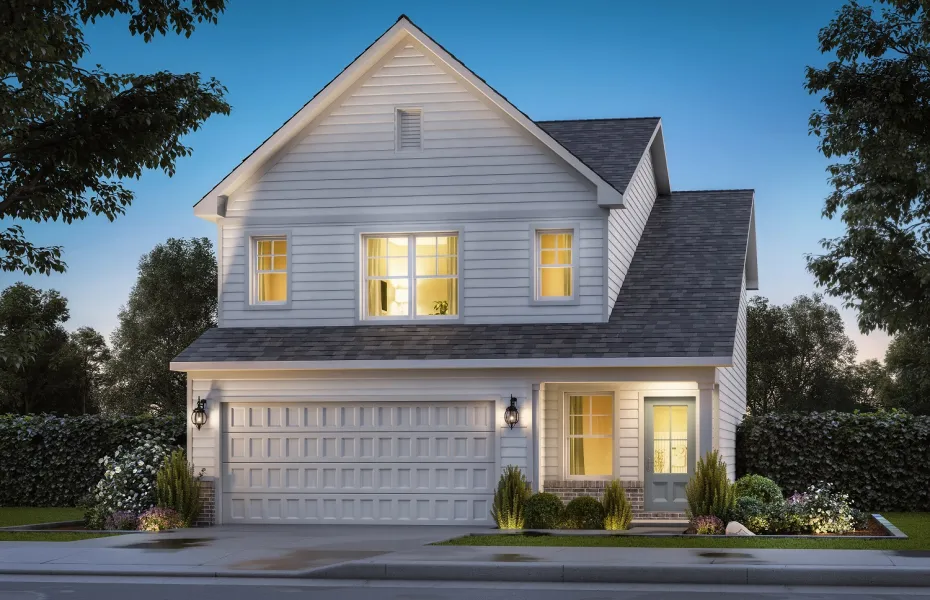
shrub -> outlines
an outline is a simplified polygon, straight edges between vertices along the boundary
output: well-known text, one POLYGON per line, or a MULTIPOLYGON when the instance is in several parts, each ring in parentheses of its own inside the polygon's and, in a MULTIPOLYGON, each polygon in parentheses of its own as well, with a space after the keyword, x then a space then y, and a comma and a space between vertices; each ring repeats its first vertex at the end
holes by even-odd
POLYGON ((732 484, 728 480, 726 470, 726 464, 721 460, 717 451, 709 451, 706 456, 698 461, 695 472, 686 487, 689 517, 708 516, 715 516, 722 520, 728 520, 734 505, 735 497, 732 484))
POLYGON ((499 529, 522 529, 525 523, 524 508, 529 495, 527 482, 523 473, 519 468, 511 465, 506 468, 500 479, 493 501, 491 515, 499 529))
POLYGON ((745 496, 737 498, 733 512, 732 519, 742 524, 754 533, 765 533, 769 531, 771 527, 770 516, 771 510, 764 503, 754 496, 745 496))
POLYGON ((871 511, 930 511, 930 416, 916 416, 896 411, 861 414, 831 412, 818 413, 796 413, 747 416, 739 427, 737 437, 737 474, 756 473, 772 478, 786 490, 804 490, 823 481, 830 481, 837 490, 848 494, 854 506, 871 511))
POLYGON ((155 532, 179 528, 183 527, 183 522, 180 515, 174 509, 157 507, 153 507, 144 512, 139 516, 138 523, 138 529, 144 531, 151 531, 155 532))
POLYGON ((829 484, 822 484, 818 486, 811 486, 804 494, 796 494, 789 500, 789 504, 797 507, 806 520, 807 525, 813 533, 818 534, 828 533, 835 534, 848 533, 854 529, 854 521, 852 511, 847 494, 836 493, 829 484))
POLYGON ((108 516, 105 520, 103 528, 109 530, 136 530, 138 526, 139 518, 137 514, 129 511, 118 511, 108 516))
POLYGON ((191 527, 197 519, 202 509, 200 477, 194 475, 193 467, 188 463, 185 451, 181 449, 177 449, 166 457, 156 476, 156 499, 157 505, 163 508, 171 508, 177 511, 181 517, 185 527, 191 527))
POLYGON ((565 509, 565 516, 564 527, 568 529, 577 529, 596 530, 604 528, 604 508, 601 503, 595 498, 587 496, 581 496, 570 501, 565 509))
POLYGON ((718 517, 710 515, 695 516, 691 521, 691 528, 699 535, 718 535, 725 533, 725 527, 723 521, 718 517))
POLYGON ((89 529, 96 530, 106 529, 106 521, 111 513, 99 505, 93 504, 85 506, 84 519, 85 526, 89 529))
POLYGON ((856 509, 852 509, 851 514, 853 522, 853 527, 855 531, 862 531, 868 529, 871 521, 871 514, 866 511, 856 509))
POLYGON ((564 507, 563 503, 559 497, 551 493, 542 492, 534 494, 527 500, 524 508, 525 524, 525 528, 536 529, 555 529, 560 527, 563 519, 564 507))
POLYGON ((148 433, 170 441, 171 445, 183 445, 186 428, 185 417, 137 417, 94 415, 59 417, 48 415, 0 415, 0 495, 0 506, 76 506, 103 475, 105 469, 97 460, 104 456, 113 454, 120 445, 127 446, 135 436, 148 433))
POLYGON ((632 507, 628 499, 624 489, 619 481, 615 479, 610 482, 605 491, 602 502, 604 510, 604 528, 607 530, 624 530, 628 529, 632 520, 632 507))
POLYGON ((160 439, 148 433, 134 439, 128 447, 119 446, 113 456, 100 458, 100 463, 105 469, 104 475, 95 487, 95 498, 98 505, 108 514, 122 510, 127 510, 139 513, 153 506, 156 502, 155 489, 157 472, 169 451, 165 444, 166 440, 160 439))
POLYGON ((734 486, 734 491, 737 498, 746 497, 753 497, 759 500, 764 504, 785 501, 781 488, 772 480, 763 476, 751 474, 744 476, 737 480, 734 486))

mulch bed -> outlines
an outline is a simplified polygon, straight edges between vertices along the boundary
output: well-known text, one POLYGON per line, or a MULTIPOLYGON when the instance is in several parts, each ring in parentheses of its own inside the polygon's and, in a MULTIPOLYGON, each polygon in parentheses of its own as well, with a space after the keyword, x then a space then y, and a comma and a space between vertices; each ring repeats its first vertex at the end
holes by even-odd
MULTIPOLYGON (((863 530, 857 530, 846 533, 838 534, 799 534, 799 537, 849 537, 876 536, 888 537, 893 535, 873 517, 870 517, 868 527, 863 530)), ((684 531, 684 535, 698 535, 694 529, 690 527, 684 531)), ((770 537, 770 534, 755 534, 761 537, 770 537)), ((793 535, 791 534, 777 534, 780 535, 793 535)))

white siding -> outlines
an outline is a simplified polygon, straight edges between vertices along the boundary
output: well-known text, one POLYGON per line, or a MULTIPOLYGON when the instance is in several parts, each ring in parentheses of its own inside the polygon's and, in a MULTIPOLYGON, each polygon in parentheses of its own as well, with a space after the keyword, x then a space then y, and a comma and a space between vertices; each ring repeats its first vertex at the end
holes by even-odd
POLYGON ((657 193, 656 183, 651 156, 651 148, 646 152, 625 193, 626 209, 611 209, 608 221, 608 243, 607 247, 608 259, 607 290, 608 314, 612 311, 618 294, 655 201, 657 193))
POLYGON ((727 465, 730 478, 735 479, 736 445, 736 429, 746 412, 747 316, 747 295, 744 275, 733 354, 733 367, 718 368, 716 376, 719 389, 718 445, 721 456, 727 465))
MULTIPOLYGON (((580 278, 580 305, 543 306, 531 305, 532 243, 529 221, 505 221, 483 220, 457 221, 454 226, 461 229, 462 270, 459 274, 462 312, 466 323, 591 322, 603 319, 603 219, 540 219, 531 223, 556 227, 571 223, 580 223, 579 258, 580 278)), ((220 231, 223 236, 221 266, 222 292, 220 299, 221 327, 258 326, 355 325, 360 302, 357 298, 359 270, 358 263, 359 229, 365 230, 365 224, 299 225, 281 227, 278 231, 288 231, 291 237, 291 306, 285 309, 254 309, 249 306, 249 265, 247 240, 257 229, 227 223, 220 231)), ((416 231, 441 230, 443 223, 420 223, 409 228, 416 231)), ((263 225, 259 230, 266 233, 276 230, 263 225)))
POLYGON ((269 170, 231 195, 222 229, 220 326, 271 326, 354 325, 358 314, 358 247, 360 231, 416 232, 454 229, 462 231, 461 311, 467 323, 567 322, 603 321, 605 283, 604 222, 609 211, 597 207, 594 186, 427 56, 411 42, 386 61, 272 164, 269 170), (576 305, 530 306, 531 222, 553 227, 580 225, 580 302, 576 305), (248 237, 256 232, 273 233, 277 228, 291 234, 291 302, 288 308, 252 309, 249 305, 248 237), (421 107, 423 150, 395 150, 396 107, 421 107))

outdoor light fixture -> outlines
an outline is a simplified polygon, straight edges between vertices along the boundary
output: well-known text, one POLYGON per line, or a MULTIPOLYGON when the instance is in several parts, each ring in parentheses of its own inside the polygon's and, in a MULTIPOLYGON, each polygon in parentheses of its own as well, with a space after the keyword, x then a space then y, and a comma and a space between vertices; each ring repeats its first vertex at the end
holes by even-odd
POLYGON ((192 412, 191 417, 191 421, 199 431, 206 422, 207 418, 207 414, 205 410, 206 400, 202 399, 198 397, 196 406, 192 412))
POLYGON ((516 405, 518 400, 513 396, 510 397, 510 406, 505 409, 504 419, 506 424, 508 424, 511 430, 519 421, 519 412, 516 405))

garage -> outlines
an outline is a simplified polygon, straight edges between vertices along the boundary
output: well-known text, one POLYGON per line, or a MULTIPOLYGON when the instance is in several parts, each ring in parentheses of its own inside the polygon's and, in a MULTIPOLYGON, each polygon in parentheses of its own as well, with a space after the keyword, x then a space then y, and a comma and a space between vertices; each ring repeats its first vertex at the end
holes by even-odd
POLYGON ((489 514, 496 477, 496 446, 492 401, 390 402, 224 403, 222 428, 221 507, 222 523, 399 523, 493 525, 489 514))

